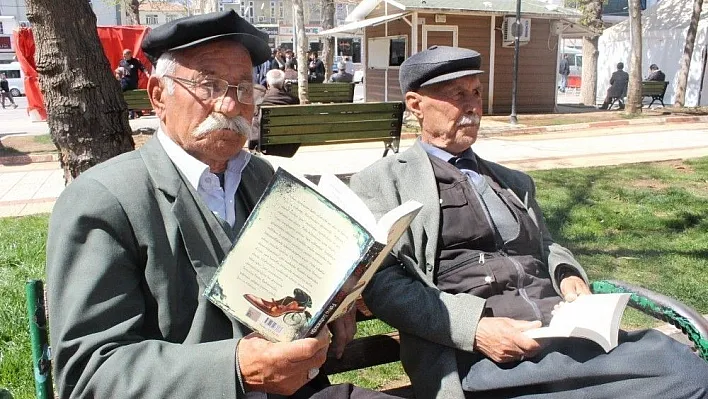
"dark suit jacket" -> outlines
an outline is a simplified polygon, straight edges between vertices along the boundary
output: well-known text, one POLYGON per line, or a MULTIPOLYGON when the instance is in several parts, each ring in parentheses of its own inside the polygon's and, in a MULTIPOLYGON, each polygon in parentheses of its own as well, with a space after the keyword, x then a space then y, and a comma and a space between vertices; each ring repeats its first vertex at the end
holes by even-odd
POLYGON ((607 95, 610 97, 625 97, 627 93, 627 89, 628 85, 629 77, 628 73, 622 70, 616 70, 612 75, 610 81, 610 85, 611 85, 608 89, 607 95))
POLYGON ((268 88, 265 95, 263 100, 262 105, 288 105, 299 104, 299 99, 289 94, 283 90, 275 88, 268 88))
POLYGON ((353 75, 344 71, 343 71, 332 75, 330 78, 330 82, 349 83, 353 82, 353 75))
POLYGON ((648 81, 661 81, 661 82, 665 81, 665 75, 661 70, 657 70, 652 72, 651 72, 646 79, 648 81))
MULTIPOLYGON (((399 330, 401 335, 401 361, 412 382, 417 398, 464 398, 457 368, 456 351, 472 352, 476 328, 484 307, 485 299, 464 293, 452 294, 440 291, 432 280, 438 263, 438 240, 440 229, 440 199, 434 173, 428 155, 418 141, 413 147, 393 157, 383 158, 351 178, 351 187, 365 202, 377 218, 410 199, 423 203, 423 208, 394 248, 393 253, 398 260, 379 270, 364 292, 364 300, 375 315, 399 330)), ((555 288, 559 291, 555 276, 555 268, 562 264, 575 268, 586 280, 584 271, 568 250, 554 242, 547 229, 540 209, 535 199, 535 187, 531 178, 524 173, 506 168, 498 164, 478 159, 491 173, 500 186, 518 199, 537 226, 543 238, 542 250, 555 288)))
POLYGON ((134 398, 243 398, 236 376, 236 349, 238 342, 248 331, 201 295, 230 246, 233 238, 266 186, 274 171, 266 161, 254 156, 244 169, 236 200, 237 221, 234 230, 224 228, 174 166, 157 139, 153 138, 139 150, 124 154, 91 168, 68 186, 57 202, 51 217, 47 246, 47 283, 55 380, 60 397, 134 398))

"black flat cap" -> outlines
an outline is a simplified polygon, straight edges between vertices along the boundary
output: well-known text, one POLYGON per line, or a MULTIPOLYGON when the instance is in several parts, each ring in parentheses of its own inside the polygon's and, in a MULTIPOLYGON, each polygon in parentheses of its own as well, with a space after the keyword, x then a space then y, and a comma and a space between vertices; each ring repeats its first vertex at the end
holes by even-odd
POLYGON ((268 34, 258 29, 239 16, 234 10, 192 16, 178 19, 159 26, 150 31, 142 41, 141 47, 150 60, 154 64, 161 55, 167 51, 183 49, 216 40, 223 39, 233 40, 240 43, 248 50, 254 66, 265 62, 271 56, 271 50, 268 44, 268 34))
POLYGON ((416 91, 421 87, 450 80, 469 75, 484 73, 480 70, 481 62, 481 55, 476 51, 457 47, 439 46, 433 46, 428 49, 415 54, 407 59, 401 64, 399 72, 399 82, 403 95, 409 91, 416 91))

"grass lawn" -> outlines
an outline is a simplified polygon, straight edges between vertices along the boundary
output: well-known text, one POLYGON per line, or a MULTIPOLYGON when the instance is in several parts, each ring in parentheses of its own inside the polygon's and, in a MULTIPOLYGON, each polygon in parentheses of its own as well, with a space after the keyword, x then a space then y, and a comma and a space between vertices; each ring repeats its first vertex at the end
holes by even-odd
MULTIPOLYGON (((538 196, 551 232, 560 243, 570 248, 585 267, 592 279, 610 278, 632 282, 682 300, 704 314, 708 313, 708 225, 708 157, 683 162, 679 161, 625 166, 551 170, 532 172, 538 187, 538 196)), ((33 398, 34 392, 30 360, 30 352, 24 301, 24 280, 43 276, 44 249, 47 215, 29 217, 0 219, 0 334, 0 388, 8 388, 16 398, 33 398)), ((337 382, 347 381, 371 388, 390 387, 393 382, 400 381, 403 373, 400 363, 356 372, 342 374, 332 377, 337 382)), ((623 322, 626 328, 648 327, 657 324, 635 312, 628 311, 623 322)), ((360 334, 367 335, 391 330, 381 322, 370 321, 360 325, 360 334)))

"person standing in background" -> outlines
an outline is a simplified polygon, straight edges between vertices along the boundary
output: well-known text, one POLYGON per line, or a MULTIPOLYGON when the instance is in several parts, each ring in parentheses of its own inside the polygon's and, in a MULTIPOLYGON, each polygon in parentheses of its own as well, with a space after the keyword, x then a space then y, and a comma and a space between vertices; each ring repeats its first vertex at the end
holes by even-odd
POLYGON ((563 56, 559 64, 558 72, 560 76, 560 83, 559 90, 561 93, 565 93, 567 86, 568 81, 568 77, 570 73, 569 63, 567 54, 563 54, 563 56))

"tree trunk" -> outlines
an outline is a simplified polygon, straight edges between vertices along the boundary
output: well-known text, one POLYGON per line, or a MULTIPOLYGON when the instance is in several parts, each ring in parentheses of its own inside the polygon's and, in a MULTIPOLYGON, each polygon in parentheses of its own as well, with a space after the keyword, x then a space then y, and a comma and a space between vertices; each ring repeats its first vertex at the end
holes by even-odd
POLYGON ((702 7, 703 0, 694 0, 693 10, 690 23, 688 29, 683 54, 680 63, 680 67, 678 81, 676 89, 675 100, 674 106, 683 107, 685 104, 685 97, 691 61, 693 53, 699 19, 702 7))
POLYGON ((581 94, 582 104, 589 106, 595 106, 597 95, 597 67, 599 54, 598 47, 599 36, 602 32, 604 27, 602 20, 602 14, 603 0, 578 0, 582 15, 580 21, 581 25, 589 28, 598 34, 594 36, 583 37, 583 62, 582 75, 581 94))
POLYGON ((124 152, 133 150, 134 144, 127 116, 127 106, 121 95, 119 84, 114 77, 99 40, 96 27, 96 18, 88 2, 84 0, 27 0, 27 17, 32 24, 36 47, 35 55, 40 86, 48 114, 48 125, 52 139, 60 152, 60 160, 67 184, 90 167, 124 152))
POLYGON ((595 106, 597 102, 597 69, 599 54, 598 46, 599 37, 583 37, 583 63, 582 72, 581 95, 582 104, 589 106, 595 106))
POLYGON ((297 37, 298 47, 295 51, 296 51, 298 67, 298 95, 300 104, 309 104, 308 91, 308 74, 309 70, 308 65, 307 51, 308 47, 308 40, 306 35, 305 28, 303 4, 303 0, 293 0, 293 12, 295 15, 295 28, 297 37))
POLYGON ((139 11, 139 7, 142 0, 125 0, 124 6, 126 18, 126 25, 140 25, 139 11))
POLYGON ((640 0, 629 0, 630 25, 631 37, 631 53, 628 89, 627 105, 626 110, 627 114, 635 115, 642 112, 642 98, 641 94, 642 80, 642 38, 641 9, 640 0))
MULTIPOLYGON (((332 67, 335 53, 334 44, 334 36, 329 36, 324 38, 324 41, 322 55, 322 59, 325 65, 325 82, 328 82, 332 72, 332 67)), ((322 0, 323 18, 322 26, 323 30, 326 30, 334 28, 335 5, 333 0, 322 0)))

